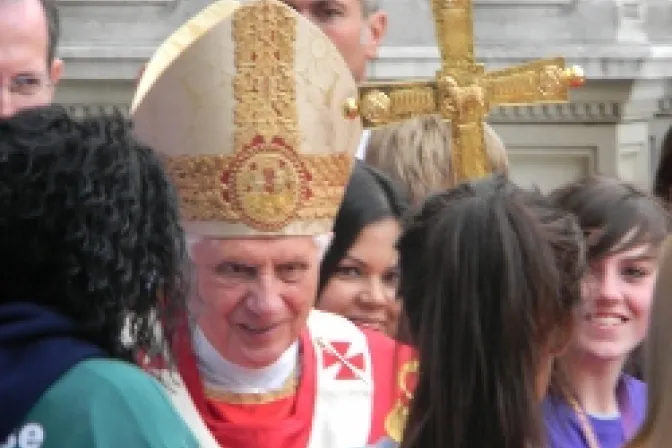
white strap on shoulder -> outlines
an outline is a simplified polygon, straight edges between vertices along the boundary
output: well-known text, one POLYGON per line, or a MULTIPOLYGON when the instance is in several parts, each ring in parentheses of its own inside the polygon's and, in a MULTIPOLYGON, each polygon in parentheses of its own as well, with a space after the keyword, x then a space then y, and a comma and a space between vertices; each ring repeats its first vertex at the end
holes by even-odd
POLYGON ((308 320, 308 327, 316 354, 317 380, 317 393, 314 410, 313 427, 308 448, 349 448, 365 446, 368 440, 373 412, 373 381, 371 357, 366 336, 353 323, 342 317, 318 311, 312 311, 308 320))

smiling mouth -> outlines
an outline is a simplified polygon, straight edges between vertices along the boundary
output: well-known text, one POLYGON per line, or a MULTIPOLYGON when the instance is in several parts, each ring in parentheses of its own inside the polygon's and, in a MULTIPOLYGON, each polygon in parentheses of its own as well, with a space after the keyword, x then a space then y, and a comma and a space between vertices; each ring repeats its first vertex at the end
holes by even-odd
POLYGON ((378 320, 365 319, 357 318, 351 318, 350 320, 357 326, 361 328, 371 329, 378 331, 384 331, 385 327, 385 322, 378 320))
POLYGON ((268 333, 277 328, 280 324, 275 324, 268 326, 254 326, 243 324, 238 324, 238 327, 245 331, 254 335, 263 335, 268 333))
POLYGON ((590 323, 599 327, 613 327, 627 323, 630 320, 626 317, 621 315, 605 314, 588 314, 585 319, 590 323))

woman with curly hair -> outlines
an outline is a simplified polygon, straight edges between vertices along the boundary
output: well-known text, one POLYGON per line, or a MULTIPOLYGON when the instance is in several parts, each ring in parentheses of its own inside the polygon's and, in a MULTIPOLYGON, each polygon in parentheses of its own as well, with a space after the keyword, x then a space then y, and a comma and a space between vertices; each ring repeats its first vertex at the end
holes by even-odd
POLYGON ((130 125, 120 116, 73 120, 61 107, 53 106, 18 113, 0 124, 0 322, 0 439, 6 446, 75 447, 197 447, 192 435, 165 397, 160 384, 131 363, 141 354, 144 358, 163 352, 163 338, 155 330, 157 320, 164 324, 164 335, 171 336, 177 316, 184 312, 185 296, 184 268, 185 245, 179 219, 176 196, 154 152, 134 139, 130 125))

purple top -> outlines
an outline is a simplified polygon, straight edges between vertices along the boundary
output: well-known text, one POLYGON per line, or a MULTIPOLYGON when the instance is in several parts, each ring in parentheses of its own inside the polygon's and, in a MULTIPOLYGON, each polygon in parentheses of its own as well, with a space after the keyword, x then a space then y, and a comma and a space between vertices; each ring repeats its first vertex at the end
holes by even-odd
MULTIPOLYGON (((643 421, 646 410, 646 384, 628 375, 622 375, 621 386, 629 405, 629 409, 621 409, 622 414, 628 414, 633 421, 629 424, 624 424, 622 416, 612 418, 604 417, 595 417, 588 414, 588 419, 598 440, 600 448, 621 448, 628 439, 632 438, 643 421), (624 428, 628 428, 626 435, 624 432, 624 428)), ((547 432, 548 448, 588 448, 587 443, 577 416, 569 404, 560 398, 548 397, 543 402, 543 414, 547 432)))

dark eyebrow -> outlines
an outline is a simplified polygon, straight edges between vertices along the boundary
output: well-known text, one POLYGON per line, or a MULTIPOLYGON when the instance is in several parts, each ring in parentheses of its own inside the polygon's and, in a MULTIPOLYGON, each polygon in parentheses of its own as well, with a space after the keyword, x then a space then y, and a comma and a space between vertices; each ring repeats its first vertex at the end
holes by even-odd
POLYGON ((257 265, 248 263, 246 262, 237 261, 236 259, 222 259, 212 265, 218 267, 225 265, 234 265, 239 266, 245 268, 253 269, 257 269, 258 267, 257 265))
POLYGON ((39 79, 43 77, 37 73, 26 72, 23 72, 15 74, 10 79, 31 78, 39 79))
POLYGON ((643 254, 631 257, 624 257, 624 261, 635 262, 650 262, 654 261, 658 258, 658 254, 655 252, 648 252, 643 254))
POLYGON ((364 260, 358 259, 358 258, 348 254, 346 254, 341 261, 344 261, 349 260, 356 263, 357 264, 362 266, 366 266, 368 264, 363 261, 364 260))
POLYGON ((274 263, 279 265, 300 264, 309 264, 305 257, 295 256, 291 257, 287 257, 286 259, 282 259, 274 260, 274 263))
POLYGON ((316 7, 321 8, 330 7, 339 8, 343 9, 345 7, 343 3, 341 1, 335 0, 317 0, 310 5, 311 9, 316 7))

